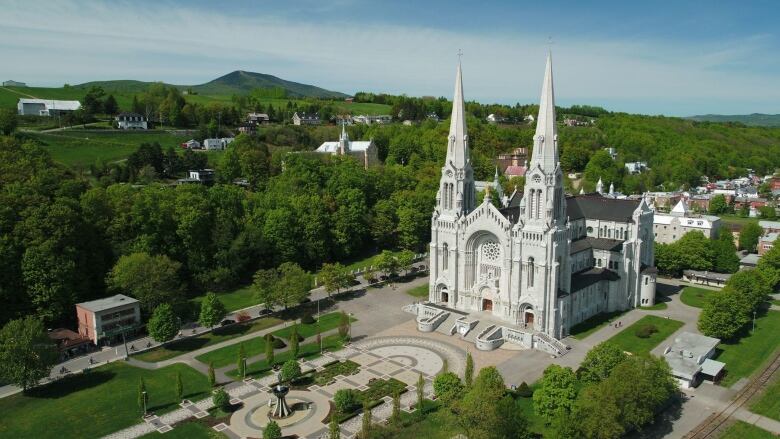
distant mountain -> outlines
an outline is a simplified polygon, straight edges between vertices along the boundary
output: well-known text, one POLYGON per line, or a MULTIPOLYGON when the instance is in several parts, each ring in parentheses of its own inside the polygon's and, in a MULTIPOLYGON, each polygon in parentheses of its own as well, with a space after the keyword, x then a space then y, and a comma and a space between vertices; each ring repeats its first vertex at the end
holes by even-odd
POLYGON ((289 97, 343 98, 349 96, 342 93, 328 90, 314 86, 285 80, 272 75, 242 71, 238 70, 201 85, 193 86, 191 88, 198 93, 206 95, 221 94, 246 94, 255 88, 280 88, 284 89, 289 97))
POLYGON ((775 127, 780 126, 780 114, 768 114, 754 113, 747 115, 717 115, 715 114, 699 115, 687 117, 689 119, 700 121, 721 122, 738 122, 750 126, 760 126, 775 127))
MULTIPOLYGON (((343 93, 328 90, 311 85, 285 80, 272 75, 238 70, 203 84, 197 85, 171 85, 181 89, 189 89, 201 95, 242 95, 250 93, 254 88, 277 89, 283 89, 288 97, 295 98, 303 98, 308 97, 340 99, 349 96, 343 93)), ((101 86, 105 91, 134 93, 144 91, 152 82, 129 80, 113 80, 109 81, 96 81, 75 85, 74 88, 87 89, 93 86, 101 86)))

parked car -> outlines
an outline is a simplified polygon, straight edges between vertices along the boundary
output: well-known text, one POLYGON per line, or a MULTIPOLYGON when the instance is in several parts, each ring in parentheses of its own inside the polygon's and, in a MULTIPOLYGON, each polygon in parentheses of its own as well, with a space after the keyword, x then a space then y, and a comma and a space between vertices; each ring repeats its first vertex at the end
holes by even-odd
POLYGON ((226 326, 231 325, 237 322, 233 321, 235 320, 229 319, 224 319, 220 324, 220 326, 226 326))
POLYGON ((258 313, 259 316, 267 315, 272 313, 272 310, 271 310, 267 308, 263 308, 265 309, 261 309, 258 313))

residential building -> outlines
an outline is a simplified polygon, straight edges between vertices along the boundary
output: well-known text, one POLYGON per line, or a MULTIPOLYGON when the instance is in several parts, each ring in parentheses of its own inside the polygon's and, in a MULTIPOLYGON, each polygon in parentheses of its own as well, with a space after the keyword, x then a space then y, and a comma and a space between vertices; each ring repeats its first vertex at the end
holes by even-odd
POLYGON ((778 232, 773 232, 767 234, 760 237, 757 246, 757 252, 759 256, 763 256, 765 254, 771 249, 773 248, 774 243, 778 237, 778 232))
POLYGON ((298 126, 305 125, 319 125, 321 122, 320 117, 316 114, 310 114, 295 112, 292 118, 293 124, 298 126))
POLYGON ((5 87, 27 87, 26 83, 12 80, 6 80, 8 81, 3 81, 2 85, 5 87))
POLYGON ((367 125, 376 124, 387 124, 392 122, 392 116, 388 115, 360 115, 352 117, 353 122, 357 124, 363 124, 367 125))
POLYGON ((117 295, 87 302, 76 304, 76 309, 78 324, 78 334, 91 340, 95 345, 99 345, 103 342, 108 343, 120 340, 123 333, 127 334, 132 333, 141 327, 140 304, 138 300, 118 293, 117 295))
POLYGON ((257 125, 270 123, 270 119, 269 114, 252 112, 247 114, 246 121, 251 124, 257 125))
POLYGON ((486 117, 486 121, 491 124, 496 124, 505 123, 509 120, 506 117, 494 114, 491 114, 486 117))
POLYGON ((685 281, 695 284, 718 287, 723 287, 731 276, 731 274, 706 271, 692 270, 684 270, 682 278, 685 281))
POLYGON ((625 163, 625 167, 628 173, 633 174, 638 174, 650 169, 649 168, 646 162, 641 162, 629 162, 625 163))
POLYGON ((203 148, 207 150, 222 150, 226 149, 227 145, 232 142, 235 138, 211 138, 209 139, 204 139, 203 148))
POLYGON ((756 267, 760 259, 759 254, 751 253, 746 255, 740 259, 740 269, 751 269, 756 267))
POLYGON ((186 178, 179 179, 177 180, 178 184, 199 184, 210 185, 214 183, 215 175, 215 171, 212 169, 202 169, 198 170, 189 170, 186 178))
POLYGON ((703 379, 718 380, 725 366, 722 362, 712 360, 720 340, 718 339, 686 331, 681 333, 674 339, 673 343, 664 350, 664 358, 672 370, 672 374, 682 388, 687 389, 698 386, 703 379))
POLYGON ((718 230, 721 225, 721 221, 719 217, 710 215, 701 215, 690 212, 685 199, 680 199, 675 207, 668 214, 656 212, 654 217, 653 226, 655 241, 661 243, 670 243, 675 242, 681 238, 685 233, 692 231, 701 231, 708 239, 714 239, 717 235, 718 230))
POLYGON ((196 140, 192 139, 191 140, 184 142, 180 145, 183 149, 201 149, 201 143, 196 140))
POLYGON ((372 139, 368 141, 351 141, 346 131, 345 125, 342 125, 342 132, 338 141, 323 142, 315 151, 317 153, 334 155, 349 156, 354 158, 360 162, 367 170, 369 166, 375 165, 379 163, 377 148, 372 139))
POLYGON ((126 112, 122 112, 115 117, 116 123, 118 129, 136 129, 147 130, 147 122, 144 116, 137 113, 126 112))
POLYGON ((613 160, 616 160, 617 158, 617 152, 615 148, 613 147, 606 147, 608 148, 604 148, 604 149, 610 156, 613 160))
POLYGON ((758 223, 763 230, 764 234, 772 233, 776 233, 780 232, 780 221, 776 221, 760 220, 758 223))
POLYGON ((527 167, 528 152, 528 148, 522 147, 513 149, 510 153, 499 154, 496 160, 496 164, 503 172, 510 166, 527 167))
POLYGON ((477 204, 476 182, 470 158, 461 69, 458 65, 447 148, 431 223, 429 295, 427 303, 417 305, 418 329, 425 331, 431 327, 428 316, 457 315, 455 327, 462 337, 475 327, 477 349, 489 350, 508 340, 523 340, 522 344, 558 355, 564 354, 567 348, 560 340, 568 335, 573 326, 595 315, 654 304, 656 275, 652 234, 653 212, 643 198, 636 200, 610 198, 599 195, 565 196, 559 156, 551 57, 547 58, 533 148, 523 192, 513 194, 504 208, 495 208, 489 191, 481 204, 477 204))
POLYGON ((22 98, 18 100, 17 109, 19 115, 54 116, 62 115, 79 109, 81 106, 80 102, 75 100, 56 100, 34 99, 22 98))

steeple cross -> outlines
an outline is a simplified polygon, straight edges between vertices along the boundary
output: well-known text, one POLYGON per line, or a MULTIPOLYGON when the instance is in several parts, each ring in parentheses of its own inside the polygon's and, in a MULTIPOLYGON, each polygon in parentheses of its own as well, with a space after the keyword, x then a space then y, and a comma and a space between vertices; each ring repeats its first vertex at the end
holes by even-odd
POLYGON ((459 62, 461 61, 463 53, 461 49, 459 49, 457 53, 457 55, 459 58, 459 62))

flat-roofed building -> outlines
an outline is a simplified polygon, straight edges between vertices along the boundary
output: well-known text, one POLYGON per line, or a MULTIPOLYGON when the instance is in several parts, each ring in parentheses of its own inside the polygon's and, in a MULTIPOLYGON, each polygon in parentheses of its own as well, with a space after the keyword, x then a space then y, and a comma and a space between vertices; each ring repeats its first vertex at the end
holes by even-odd
POLYGON ((90 339, 96 346, 104 341, 109 343, 114 340, 119 340, 123 332, 131 333, 137 330, 141 325, 140 302, 133 298, 120 294, 92 301, 76 304, 76 308, 78 324, 78 333, 82 336, 90 339))
POLYGON ((708 377, 714 381, 718 379, 725 366, 724 363, 712 360, 715 354, 717 345, 721 343, 719 339, 689 332, 681 332, 674 340, 671 346, 667 347, 664 352, 664 358, 672 370, 672 374, 682 388, 689 388, 696 387, 704 378, 708 377))
POLYGON ((54 116, 78 110, 81 106, 80 102, 75 100, 65 101, 67 100, 56 100, 36 99, 20 98, 17 105, 18 115, 25 115, 48 116, 54 116))

